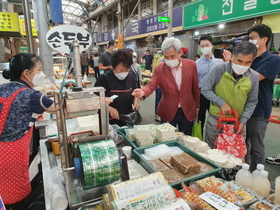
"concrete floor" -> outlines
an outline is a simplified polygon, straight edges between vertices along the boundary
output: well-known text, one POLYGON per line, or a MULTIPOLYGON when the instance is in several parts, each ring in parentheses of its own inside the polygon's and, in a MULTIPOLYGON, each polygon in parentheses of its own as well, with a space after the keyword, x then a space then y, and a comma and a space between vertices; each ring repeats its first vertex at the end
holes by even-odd
MULTIPOLYGON (((265 144, 265 148, 266 156, 273 156, 279 153, 280 153, 280 124, 269 122, 266 133, 264 142, 265 144)), ((142 124, 148 124, 153 123, 157 124, 159 123, 155 121, 155 91, 152 95, 145 100, 144 101, 140 101, 140 112, 143 119, 142 124)), ((280 175, 280 165, 275 165, 267 163, 265 163, 265 168, 269 173, 269 179, 273 182, 274 182, 276 177, 280 175)), ((280 115, 280 107, 273 107, 272 114, 273 115, 280 115)), ((91 77, 89 77, 89 81, 95 82, 95 78, 91 77)))

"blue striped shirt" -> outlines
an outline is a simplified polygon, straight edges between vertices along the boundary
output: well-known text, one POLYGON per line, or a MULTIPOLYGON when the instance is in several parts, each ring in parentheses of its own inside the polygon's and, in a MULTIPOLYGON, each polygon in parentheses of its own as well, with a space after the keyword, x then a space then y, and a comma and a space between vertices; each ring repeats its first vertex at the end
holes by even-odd
POLYGON ((219 63, 223 63, 223 60, 221 59, 215 58, 213 54, 210 59, 208 59, 203 56, 199 59, 196 62, 197 70, 198 72, 199 88, 201 88, 211 68, 215 65, 219 63))

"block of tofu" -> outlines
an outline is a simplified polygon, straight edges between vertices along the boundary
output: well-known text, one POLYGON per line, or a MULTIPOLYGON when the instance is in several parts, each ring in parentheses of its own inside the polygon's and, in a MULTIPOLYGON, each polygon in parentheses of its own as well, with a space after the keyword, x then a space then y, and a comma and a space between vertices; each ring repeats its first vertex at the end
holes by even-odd
POLYGON ((137 126, 135 129, 135 135, 136 139, 140 140, 143 139, 150 139, 152 136, 151 132, 149 128, 145 126, 146 127, 137 126))
POLYGON ((170 124, 168 123, 162 123, 164 124, 157 125, 156 130, 157 137, 163 141, 169 139, 176 139, 176 135, 175 132, 176 128, 170 124))
POLYGON ((169 170, 162 171, 162 173, 165 178, 169 184, 179 181, 180 181, 189 177, 196 175, 196 173, 182 174, 182 173, 175 169, 167 169, 169 170))
POLYGON ((141 147, 151 145, 154 143, 154 139, 153 138, 149 138, 147 139, 137 139, 136 141, 138 146, 141 147))
POLYGON ((197 160, 188 154, 187 153, 183 153, 181 154, 175 155, 171 157, 171 162, 172 166, 178 169, 181 173, 185 174, 197 171, 199 170, 201 166, 200 165, 197 160))
POLYGON ((135 142, 136 141, 135 130, 136 129, 125 129, 126 135, 132 142, 135 142))
POLYGON ((170 160, 171 162, 171 157, 161 157, 159 160, 166 164, 171 170, 173 167, 173 165, 172 167, 170 160))

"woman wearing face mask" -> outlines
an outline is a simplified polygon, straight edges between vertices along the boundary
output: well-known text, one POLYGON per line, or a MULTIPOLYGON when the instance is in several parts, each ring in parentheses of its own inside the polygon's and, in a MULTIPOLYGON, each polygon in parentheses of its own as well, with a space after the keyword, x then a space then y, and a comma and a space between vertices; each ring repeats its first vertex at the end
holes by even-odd
POLYGON ((133 63, 131 54, 127 49, 123 49, 115 51, 112 55, 111 60, 113 69, 107 71, 99 77, 95 84, 95 87, 100 86, 104 87, 106 89, 105 94, 106 97, 110 97, 116 94, 118 97, 114 99, 112 103, 109 106, 110 124, 117 124, 120 126, 124 125, 120 120, 119 114, 127 114, 133 111, 132 104, 135 108, 139 109, 138 99, 135 99, 131 94, 135 88, 139 88, 139 83, 137 83, 137 79, 135 75, 130 71, 130 67, 133 63))
MULTIPOLYGON (((4 70, 3 77, 10 80, 12 82, 0 85, 0 166, 0 194, 7 209, 17 210, 18 209, 23 210, 27 209, 25 200, 31 192, 31 187, 29 177, 29 164, 30 144, 32 133, 34 123, 40 114, 41 114, 45 111, 41 106, 39 101, 42 94, 32 88, 43 83, 45 76, 42 71, 41 63, 38 57, 32 54, 22 53, 16 55, 11 59, 9 71, 4 70)), ((46 97, 43 97, 42 103, 48 108, 54 109, 53 101, 46 97)))

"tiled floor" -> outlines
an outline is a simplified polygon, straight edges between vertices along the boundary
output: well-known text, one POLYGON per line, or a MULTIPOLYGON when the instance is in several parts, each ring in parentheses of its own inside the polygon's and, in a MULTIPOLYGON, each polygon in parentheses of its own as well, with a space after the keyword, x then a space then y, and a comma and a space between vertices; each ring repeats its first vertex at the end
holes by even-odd
MULTIPOLYGON (((268 125, 265 138, 265 144, 266 156, 273 156, 279 153, 280 153, 280 124, 270 122, 268 125)), ((155 94, 154 92, 151 96, 144 101, 140 101, 140 112, 142 116, 143 119, 142 124, 157 123, 155 120, 155 113, 154 109, 155 105, 155 94)), ((274 182, 275 178, 280 175, 280 165, 274 165, 267 163, 265 163, 265 168, 269 173, 269 179, 274 182)), ((280 108, 278 107, 273 107, 272 115, 280 115, 280 108)), ((90 77, 89 76, 89 80, 93 82, 94 85, 95 79, 96 78, 90 77)))

